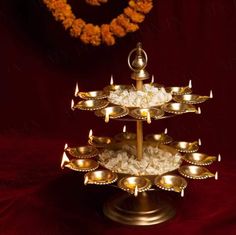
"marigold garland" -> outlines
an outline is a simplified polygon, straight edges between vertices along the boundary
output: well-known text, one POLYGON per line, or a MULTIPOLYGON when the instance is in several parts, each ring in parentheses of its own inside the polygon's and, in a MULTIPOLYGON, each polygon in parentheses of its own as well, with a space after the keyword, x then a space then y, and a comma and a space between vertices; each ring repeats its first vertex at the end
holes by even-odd
MULTIPOLYGON (((65 29, 69 31, 71 36, 76 38, 80 38, 81 41, 86 44, 90 44, 94 46, 98 46, 103 43, 110 46, 115 44, 115 37, 123 37, 130 32, 134 32, 139 29, 138 23, 144 22, 145 14, 149 13, 153 6, 153 0, 129 0, 128 5, 123 11, 123 13, 119 15, 115 18, 111 20, 110 24, 103 24, 100 26, 87 23, 81 18, 77 18, 72 11, 71 6, 67 2, 67 0, 43 0, 43 1, 52 13, 56 21, 61 21, 65 29)), ((102 3, 105 3, 109 0, 86 0, 87 3, 91 5, 98 6, 102 3)))

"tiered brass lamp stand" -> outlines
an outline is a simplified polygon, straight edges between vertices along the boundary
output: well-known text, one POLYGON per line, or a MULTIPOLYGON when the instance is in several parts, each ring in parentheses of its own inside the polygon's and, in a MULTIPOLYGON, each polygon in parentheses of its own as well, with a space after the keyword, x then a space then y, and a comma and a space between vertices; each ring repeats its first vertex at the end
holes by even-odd
POLYGON ((110 119, 136 122, 136 133, 127 132, 125 125, 122 132, 113 137, 97 136, 90 129, 88 140, 88 145, 72 147, 65 146, 61 166, 80 172, 85 172, 84 179, 84 185, 91 184, 100 186, 111 185, 117 188, 117 193, 104 202, 103 211, 106 216, 112 220, 123 224, 134 225, 151 225, 161 223, 170 219, 176 214, 175 210, 167 198, 161 194, 160 190, 177 192, 183 197, 187 182, 186 178, 190 180, 197 179, 218 178, 218 172, 212 173, 205 166, 221 160, 221 156, 212 156, 198 151, 201 144, 201 139, 192 142, 182 141, 174 141, 172 137, 167 134, 167 130, 162 133, 147 134, 144 138, 143 131, 143 122, 150 124, 154 120, 159 120, 187 113, 201 114, 201 109, 197 105, 213 97, 212 90, 209 96, 203 96, 192 93, 191 80, 188 86, 182 86, 165 87, 154 82, 154 76, 150 83, 145 83, 150 77, 146 69, 148 58, 140 42, 128 55, 128 65, 132 71, 131 78, 136 82, 136 86, 132 85, 115 85, 112 76, 111 83, 102 90, 85 92, 80 92, 76 84, 75 96, 79 101, 72 100, 71 109, 94 111, 96 116, 101 117, 108 123, 110 119))

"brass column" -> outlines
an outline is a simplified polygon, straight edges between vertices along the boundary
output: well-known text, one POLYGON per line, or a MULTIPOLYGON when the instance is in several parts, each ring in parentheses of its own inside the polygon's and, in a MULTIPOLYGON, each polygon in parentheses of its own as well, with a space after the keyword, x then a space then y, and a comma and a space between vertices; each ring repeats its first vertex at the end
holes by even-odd
MULTIPOLYGON (((142 47, 141 43, 138 43, 136 48, 132 50, 129 54, 128 59, 128 64, 130 68, 133 72, 131 75, 131 78, 136 81, 136 90, 141 91, 143 90, 143 81, 149 78, 149 75, 145 68, 147 65, 147 60, 148 60, 146 52, 142 49, 142 47), (133 61, 131 63, 131 57, 134 52, 135 56, 133 61)), ((136 145, 137 159, 141 161, 143 154, 143 124, 141 120, 137 120, 136 123, 136 132, 137 138, 136 145)))
MULTIPOLYGON (((136 143, 137 159, 140 160, 142 159, 143 151, 143 125, 142 121, 138 120, 136 122, 136 134, 137 138, 136 143)), ((142 90, 143 86, 143 81, 141 80, 137 80, 136 83, 136 89, 138 90, 142 90)))

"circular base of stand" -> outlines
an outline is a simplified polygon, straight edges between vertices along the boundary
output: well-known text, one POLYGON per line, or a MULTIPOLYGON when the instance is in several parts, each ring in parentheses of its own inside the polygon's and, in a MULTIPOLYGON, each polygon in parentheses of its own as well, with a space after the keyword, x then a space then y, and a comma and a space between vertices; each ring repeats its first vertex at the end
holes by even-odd
POLYGON ((175 214, 175 210, 171 204, 166 198, 162 198, 157 191, 153 190, 154 191, 150 191, 139 193, 137 197, 124 192, 122 192, 112 197, 106 201, 103 207, 103 211, 105 215, 110 219, 119 223, 129 225, 137 225, 144 226, 158 224, 166 221, 172 218, 175 214))

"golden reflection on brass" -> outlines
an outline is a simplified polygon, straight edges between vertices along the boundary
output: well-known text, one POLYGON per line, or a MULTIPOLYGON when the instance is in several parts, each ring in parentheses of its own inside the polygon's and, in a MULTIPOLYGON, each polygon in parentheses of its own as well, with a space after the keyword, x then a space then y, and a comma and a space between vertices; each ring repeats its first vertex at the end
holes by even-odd
POLYGON ((95 115, 97 115, 99 117, 105 117, 107 113, 109 116, 109 118, 114 119, 120 118, 127 115, 129 111, 128 109, 122 106, 111 106, 95 111, 95 115))
POLYGON ((171 219, 175 214, 175 210, 170 200, 166 196, 162 195, 157 190, 150 190, 152 191, 147 191, 139 193, 137 197, 135 197, 131 194, 129 194, 123 191, 118 192, 106 201, 103 207, 103 211, 106 216, 112 220, 122 224, 140 226, 148 226, 157 224, 162 223, 166 221, 171 219))
POLYGON ((184 189, 187 187, 187 182, 183 177, 176 175, 167 175, 169 174, 165 175, 157 176, 154 181, 155 185, 160 188, 164 190, 170 191, 174 191, 178 193, 179 193, 184 189))
POLYGON ((115 173, 109 170, 97 170, 95 171, 86 173, 84 177, 88 180, 87 181, 86 183, 88 184, 105 185, 114 183, 118 179, 118 175, 115 173))
POLYGON ((99 166, 99 165, 95 160, 89 159, 72 159, 69 163, 64 166, 72 170, 81 172, 85 172, 92 171, 98 168, 99 166))
POLYGON ((133 87, 130 85, 122 85, 124 84, 120 85, 116 84, 118 85, 113 84, 115 85, 110 85, 106 86, 103 90, 106 92, 114 91, 121 90, 129 90, 133 87))
POLYGON ((191 87, 190 89, 187 85, 186 87, 166 87, 165 90, 169 93, 171 93, 173 95, 179 95, 190 94, 192 92, 191 87))
POLYGON ((152 86, 158 88, 164 87, 164 85, 157 83, 151 83, 152 86))
POLYGON ((201 166, 189 165, 186 165, 182 166, 178 169, 179 173, 185 177, 192 179, 206 179, 211 177, 215 177, 215 174, 211 173, 207 168, 201 166))
POLYGON ((150 134, 146 136, 145 135, 145 140, 147 141, 160 143, 164 144, 168 144, 172 142, 173 140, 173 138, 166 134, 162 133, 160 134, 150 134))
POLYGON ((104 99, 108 97, 108 93, 107 93, 103 91, 91 91, 87 92, 79 92, 78 95, 80 98, 85 99, 104 99))
POLYGON ((149 189, 150 189, 151 185, 152 185, 150 180, 148 178, 141 176, 129 176, 122 178, 118 183, 118 187, 125 191, 129 192, 129 193, 133 194, 135 193, 135 189, 139 192, 143 192, 149 189))
POLYGON ((162 117, 164 114, 163 110, 156 108, 136 108, 132 110, 129 115, 136 119, 140 119, 145 120, 147 119, 148 113, 150 113, 150 117, 154 119, 158 119, 162 117))
POLYGON ((93 146, 97 148, 103 148, 109 146, 112 142, 112 138, 104 136, 98 137, 100 136, 91 136, 93 137, 89 138, 88 143, 93 146))
POLYGON ((196 114, 197 110, 195 106, 191 104, 177 103, 166 103, 168 104, 164 104, 162 107, 163 110, 168 113, 178 114, 182 114, 190 112, 195 112, 196 114))
POLYGON ((203 96, 194 94, 187 94, 183 95, 179 95, 173 96, 173 100, 177 101, 175 102, 190 104, 197 104, 202 103, 209 99, 211 97, 207 96, 203 96))
POLYGON ((216 156, 210 156, 206 154, 202 153, 194 152, 196 153, 186 153, 183 157, 184 160, 189 163, 196 165, 209 165, 213 163, 213 162, 217 160, 216 156))
POLYGON ((106 100, 97 100, 93 99, 95 100, 85 100, 78 102, 79 103, 75 106, 73 107, 81 110, 83 110, 93 111, 104 108, 110 103, 106 100))
POLYGON ((180 141, 174 141, 176 142, 172 142, 170 145, 175 148, 180 152, 187 153, 192 153, 198 151, 199 148, 198 143, 197 141, 192 142, 180 141))
POLYGON ((66 150, 70 155, 76 158, 91 158, 97 155, 98 155, 98 151, 95 147, 87 145, 87 146, 72 147, 68 147, 66 150))

